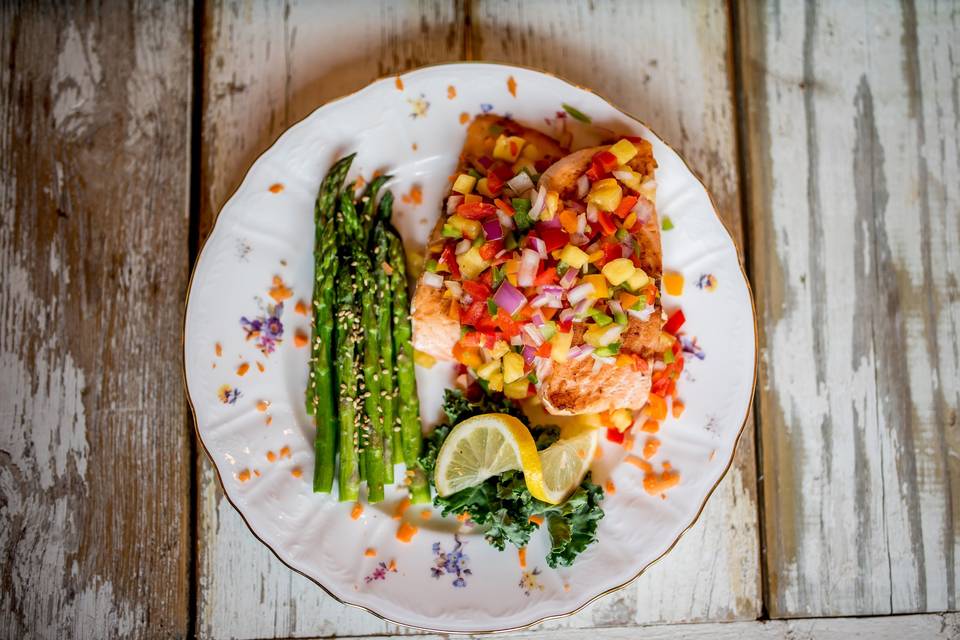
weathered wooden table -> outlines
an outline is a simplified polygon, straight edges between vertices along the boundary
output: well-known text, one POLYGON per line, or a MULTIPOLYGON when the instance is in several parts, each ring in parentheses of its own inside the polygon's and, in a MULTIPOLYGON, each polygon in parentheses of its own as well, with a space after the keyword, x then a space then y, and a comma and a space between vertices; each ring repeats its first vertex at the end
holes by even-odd
POLYGON ((959 638, 960 536, 960 102, 960 3, 947 1, 861 2, 524 2, 476 1, 164 2, 0 5, 0 637, 62 638, 201 636, 251 638, 388 635, 409 632, 337 603, 282 564, 250 534, 220 492, 210 465, 196 446, 180 381, 182 305, 192 260, 217 211, 253 161, 284 129, 327 100, 359 88, 376 77, 442 61, 480 59, 534 65, 595 89, 648 122, 702 173, 742 249, 756 295, 762 352, 754 420, 742 438, 735 464, 696 525, 672 553, 629 588, 533 633, 552 638, 597 637, 959 638))

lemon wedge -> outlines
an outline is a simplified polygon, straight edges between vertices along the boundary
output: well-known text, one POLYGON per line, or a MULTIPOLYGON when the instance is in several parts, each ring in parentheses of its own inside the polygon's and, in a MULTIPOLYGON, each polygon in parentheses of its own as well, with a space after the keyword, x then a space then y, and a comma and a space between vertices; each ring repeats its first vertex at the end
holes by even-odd
POLYGON ((464 489, 478 485, 490 477, 512 470, 523 470, 526 486, 533 496, 542 501, 556 505, 566 499, 581 482, 588 469, 597 445, 596 430, 586 427, 565 428, 560 439, 542 452, 538 452, 530 431, 520 420, 505 414, 483 414, 463 421, 453 428, 438 453, 435 474, 435 483, 439 496, 445 497, 464 489))

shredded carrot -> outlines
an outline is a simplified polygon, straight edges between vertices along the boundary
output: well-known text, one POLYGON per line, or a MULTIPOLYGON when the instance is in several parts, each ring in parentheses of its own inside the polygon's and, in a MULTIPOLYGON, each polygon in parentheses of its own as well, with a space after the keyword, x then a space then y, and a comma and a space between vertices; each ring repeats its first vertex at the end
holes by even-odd
POLYGON ((306 346, 309 342, 309 337, 301 330, 297 330, 294 335, 294 342, 295 346, 299 348, 306 346))
POLYGON ((257 403, 256 407, 259 412, 265 412, 268 408, 270 404, 267 400, 261 400, 257 403))
POLYGON ((671 412, 674 418, 680 418, 683 413, 685 409, 684 403, 679 400, 675 399, 672 401, 671 412))
POLYGON ((215 353, 218 357, 222 356, 222 347, 221 345, 218 341, 215 345, 215 353))
POLYGON ((537 515, 533 515, 528 518, 528 521, 534 524, 539 527, 543 524, 544 520, 543 516, 537 515))
POLYGON ((270 450, 266 452, 266 457, 269 462, 275 462, 277 458, 276 454, 271 450, 270 450))
POLYGON ((249 369, 249 364, 247 363, 243 363, 237 368, 236 373, 239 376, 244 376, 247 372, 249 369))
POLYGON ((657 421, 652 419, 647 419, 644 423, 641 428, 642 431, 648 433, 655 433, 659 432, 660 425, 657 421))
POLYGON ((401 519, 406 511, 409 507, 411 505, 411 501, 409 497, 405 497, 397 506, 392 517, 395 519, 401 519))
POLYGON ((517 83, 512 75, 507 78, 507 87, 512 96, 516 98, 517 83))
POLYGON ((614 483, 612 479, 608 479, 605 484, 604 488, 607 494, 612 495, 616 493, 616 488, 614 483))
POLYGON ((456 516, 456 519, 461 522, 464 522, 469 519, 470 515, 468 515, 470 514, 465 512, 456 516))
POLYGON ((456 94, 456 89, 453 85, 449 85, 447 89, 447 95, 448 99, 453 99, 456 97, 457 93, 456 94))
POLYGON ((285 285, 280 277, 281 276, 274 276, 273 281, 273 287, 269 290, 269 294, 275 301, 279 302, 291 298, 293 294, 292 290, 285 285))
POLYGON ((660 475, 652 472, 646 474, 643 481, 644 488, 648 494, 653 495, 660 494, 662 498, 665 491, 677 485, 680 480, 680 474, 671 468, 669 462, 664 462, 663 467, 663 471, 660 475))
POLYGON ((262 362, 257 361, 256 364, 256 365, 258 369, 261 373, 264 372, 265 368, 265 367, 262 362))
POLYGON ((395 86, 398 90, 403 91, 404 89, 404 84, 401 77, 400 76, 396 76, 395 81, 395 86))
POLYGON ((405 543, 409 543, 418 531, 418 528, 405 522, 399 526, 395 537, 400 541, 405 543))
POLYGON ((526 547, 519 547, 518 550, 518 556, 519 564, 521 568, 526 568, 526 547))
POLYGON ((298 467, 294 467, 291 471, 291 475, 296 478, 300 478, 302 475, 302 470, 298 467))
POLYGON ((660 446, 660 441, 655 438, 649 438, 644 445, 643 452, 642 451, 643 458, 648 460, 654 456, 657 452, 660 446))
POLYGON ((649 472, 652 471, 652 466, 646 461, 631 454, 632 455, 627 455, 624 459, 625 462, 639 468, 645 472, 649 472))
POLYGON ((350 515, 351 519, 355 520, 359 519, 363 512, 363 506, 360 502, 356 502, 353 507, 350 515))
POLYGON ((654 420, 662 420, 666 418, 667 413, 666 398, 653 393, 649 393, 647 404, 644 409, 644 413, 654 420))
POLYGON ((243 469, 238 473, 237 477, 240 482, 245 482, 249 480, 251 475, 249 469, 243 469))
POLYGON ((429 520, 432 516, 432 511, 428 509, 420 511, 420 517, 425 520, 429 520))
POLYGON ((470 118, 468 113, 464 112, 462 112, 459 117, 459 120, 460 124, 466 124, 469 120, 470 118))
POLYGON ((395 559, 391 559, 388 566, 388 570, 392 571, 396 571, 397 564, 395 559))
POLYGON ((367 557, 375 557, 376 555, 376 551, 375 549, 371 547, 372 548, 367 548, 363 554, 367 557))
POLYGON ((284 445, 281 449, 279 453, 280 457, 283 458, 287 457, 291 457, 291 451, 289 447, 289 446, 284 445))
POLYGON ((276 194, 282 192, 284 189, 284 185, 280 183, 274 183, 269 187, 269 191, 272 193, 276 194))
POLYGON ((297 301, 295 306, 294 311, 298 314, 305 316, 307 315, 308 308, 306 303, 301 299, 297 301))

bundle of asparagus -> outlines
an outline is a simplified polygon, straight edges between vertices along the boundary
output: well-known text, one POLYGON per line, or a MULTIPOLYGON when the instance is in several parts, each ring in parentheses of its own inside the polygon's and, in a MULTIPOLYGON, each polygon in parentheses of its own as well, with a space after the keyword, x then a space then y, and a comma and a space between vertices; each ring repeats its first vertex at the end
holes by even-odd
POLYGON ((381 176, 370 182, 359 201, 355 201, 353 185, 343 185, 355 153, 335 162, 321 184, 315 207, 315 271, 310 369, 305 404, 316 423, 314 492, 331 492, 339 453, 338 493, 341 501, 357 501, 361 482, 365 479, 370 503, 384 499, 384 485, 394 482, 394 464, 406 462, 411 501, 419 503, 431 500, 425 475, 417 463, 422 441, 414 367, 404 249, 400 237, 391 223, 393 196, 387 191, 376 205, 379 192, 390 176, 381 176))

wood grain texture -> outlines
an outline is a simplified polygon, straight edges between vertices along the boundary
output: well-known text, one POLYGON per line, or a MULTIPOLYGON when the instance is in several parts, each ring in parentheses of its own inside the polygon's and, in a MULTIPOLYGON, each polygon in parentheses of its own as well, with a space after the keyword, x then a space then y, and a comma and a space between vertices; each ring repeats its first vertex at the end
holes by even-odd
MULTIPOLYGON (((686 157, 694 171, 703 177, 737 243, 743 247, 729 48, 728 14, 724 2, 665 2, 645 3, 554 1, 537 2, 486 1, 473 3, 471 40, 473 58, 527 65, 547 70, 595 90, 641 119, 686 157)), ((759 541, 753 425, 751 418, 744 430, 732 468, 709 502, 700 520, 671 552, 628 589, 602 599, 576 617, 546 626, 597 626, 679 621, 755 619, 760 611, 759 541)))
MULTIPOLYGON (((792 640, 949 640, 960 637, 960 613, 918 615, 863 618, 836 618, 733 622, 698 624, 614 627, 590 630, 590 636, 599 640, 781 640, 785 638, 792 640)), ((552 629, 497 636, 514 640, 579 640, 584 637, 585 631, 577 629, 552 629)), ((445 640, 448 636, 419 636, 423 640, 445 640)), ((465 638, 482 638, 485 636, 461 636, 465 638)), ((358 638, 342 638, 342 640, 361 640, 358 638)))
MULTIPOLYGON (((329 100, 359 89, 374 79, 421 65, 459 59, 463 50, 463 17, 453 2, 427 1, 336 3, 288 2, 283 4, 264 0, 248 2, 213 2, 206 10, 204 96, 201 163, 202 235, 208 232, 215 214, 240 182, 250 164, 289 126, 329 100)), ((339 604, 307 579, 291 571, 255 539, 231 505, 224 498, 211 466, 201 451, 199 482, 198 597, 198 635, 208 638, 255 638, 404 632, 363 611, 339 604)))
POLYGON ((956 425, 960 398, 960 300, 958 296, 960 217, 958 77, 960 73, 960 19, 955 3, 742 3, 738 8, 744 83, 753 277, 763 329, 759 414, 762 430, 769 611, 774 616, 870 614, 953 609, 957 607, 960 531, 960 438, 956 425))
POLYGON ((0 637, 19 638, 183 637, 189 633, 189 490, 190 476, 189 443, 180 378, 181 299, 186 286, 189 176, 188 148, 192 52, 192 9, 188 2, 91 3, 75 8, 47 3, 0 4, 0 318, 0 637))

